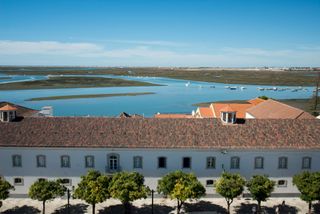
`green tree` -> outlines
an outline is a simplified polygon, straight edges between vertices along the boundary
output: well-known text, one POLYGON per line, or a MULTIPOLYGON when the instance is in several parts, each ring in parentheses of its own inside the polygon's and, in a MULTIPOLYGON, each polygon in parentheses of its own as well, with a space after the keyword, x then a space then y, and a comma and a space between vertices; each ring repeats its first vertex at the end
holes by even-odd
POLYGON ((85 176, 81 176, 81 180, 74 192, 74 193, 73 197, 76 198, 81 199, 92 205, 92 214, 95 214, 95 204, 103 202, 109 198, 110 198, 109 190, 108 190, 111 178, 107 176, 103 175, 98 171, 92 170, 90 170, 85 176))
POLYGON ((181 171, 175 171, 166 175, 161 179, 158 182, 157 191, 161 194, 168 196, 172 199, 176 199, 177 201, 177 214, 179 214, 182 207, 186 200, 191 199, 197 199, 205 195, 205 189, 202 184, 198 181, 196 176, 193 174, 189 173, 185 173, 181 171))
POLYGON ((312 205, 312 201, 316 200, 320 200, 320 172, 316 172, 312 173, 307 171, 296 175, 293 178, 293 184, 296 185, 301 194, 300 198, 308 203, 308 213, 310 214, 311 212, 312 205))
POLYGON ((245 184, 245 179, 238 174, 235 174, 224 172, 221 177, 217 180, 215 184, 216 192, 220 194, 220 195, 224 197, 227 203, 228 211, 229 214, 230 212, 230 206, 232 203, 234 198, 238 196, 243 192, 245 184))
POLYGON ((145 198, 147 197, 150 191, 148 187, 144 185, 144 176, 136 172, 119 172, 114 175, 111 180, 109 189, 111 197, 114 198, 119 199, 122 203, 124 205, 125 213, 130 213, 131 202, 138 199, 145 198))
MULTIPOLYGON (((8 198, 9 197, 9 193, 11 192, 8 192, 12 189, 14 189, 14 187, 8 182, 1 177, 0 178, 0 200, 4 200, 8 198)), ((2 205, 2 201, 0 201, 0 208, 2 205)))
POLYGON ((254 175, 247 183, 248 190, 249 190, 253 198, 254 199, 258 201, 258 213, 261 213, 261 201, 266 201, 267 198, 270 197, 272 191, 274 190, 275 182, 270 180, 266 175, 254 175))
POLYGON ((41 181, 37 181, 32 184, 29 189, 29 197, 32 199, 42 201, 43 208, 42 211, 43 214, 45 213, 45 202, 49 200, 51 200, 57 197, 62 196, 65 194, 66 188, 58 182, 57 181, 39 180, 41 181))
POLYGON ((268 100, 270 98, 264 95, 261 96, 257 97, 264 100, 268 100))

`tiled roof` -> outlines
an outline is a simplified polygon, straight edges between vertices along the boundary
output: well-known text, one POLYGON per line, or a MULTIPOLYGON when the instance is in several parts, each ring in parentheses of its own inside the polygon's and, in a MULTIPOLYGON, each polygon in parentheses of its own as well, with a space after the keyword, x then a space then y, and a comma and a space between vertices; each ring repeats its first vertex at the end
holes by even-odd
POLYGON ((271 120, 258 119, 246 120, 244 124, 228 125, 223 125, 219 119, 162 119, 150 118, 146 119, 120 118, 97 118, 75 117, 54 117, 34 118, 30 117, 18 122, 4 123, 0 123, 0 147, 73 147, 96 148, 153 148, 172 149, 177 148, 200 149, 220 149, 224 148, 243 149, 320 149, 320 120, 289 120, 279 119, 271 120))
POLYGON ((257 105, 265 101, 266 101, 266 100, 259 98, 256 98, 249 100, 246 102, 253 104, 253 105, 257 105))
POLYGON ((221 109, 220 108, 220 112, 235 112, 237 111, 233 109, 230 104, 227 104, 226 106, 221 109))
POLYGON ((40 111, 36 110, 25 107, 18 105, 13 104, 8 102, 0 102, 0 108, 1 108, 7 105, 14 106, 12 107, 17 108, 17 114, 20 118, 20 116, 25 117, 33 116, 34 115, 40 111))
POLYGON ((247 109, 253 106, 252 104, 243 104, 229 103, 231 104, 223 103, 214 103, 211 105, 215 112, 216 117, 219 118, 220 116, 220 112, 229 105, 235 112, 236 110, 236 117, 241 119, 245 118, 245 114, 247 109))
POLYGON ((204 118, 213 118, 214 116, 214 115, 211 109, 209 108, 211 107, 199 107, 199 112, 201 117, 204 118))
POLYGON ((248 113, 258 119, 316 119, 312 115, 302 110, 285 104, 271 99, 268 100, 259 104, 248 109, 247 110, 248 113))
POLYGON ((157 113, 159 114, 155 114, 154 117, 157 118, 192 118, 194 117, 190 114, 165 114, 157 113))
POLYGON ((0 111, 16 111, 17 109, 17 108, 12 106, 8 104, 4 105, 4 106, 0 108, 0 111))

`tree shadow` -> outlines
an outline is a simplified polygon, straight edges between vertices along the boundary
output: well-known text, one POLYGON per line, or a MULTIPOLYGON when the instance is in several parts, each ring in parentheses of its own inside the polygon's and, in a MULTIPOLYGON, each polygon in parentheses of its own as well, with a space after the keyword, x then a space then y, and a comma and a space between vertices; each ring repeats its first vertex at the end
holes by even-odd
POLYGON ((320 213, 320 202, 317 202, 319 203, 313 204, 314 213, 320 213))
POLYGON ((219 214, 226 214, 227 212, 227 210, 223 207, 219 205, 211 203, 212 202, 204 201, 200 201, 196 203, 186 203, 184 206, 185 211, 188 212, 205 212, 203 211, 209 212, 211 211, 216 213, 219 214))
MULTIPOLYGON (((239 214, 244 214, 253 213, 253 209, 256 210, 257 210, 258 205, 257 204, 253 204, 241 203, 241 205, 239 206, 235 206, 234 208, 236 213, 239 214)), ((272 214, 276 214, 276 206, 272 207, 261 206, 261 210, 265 212, 265 213, 272 214)))
POLYGON ((276 206, 273 207, 275 211, 278 206, 279 213, 282 214, 296 214, 298 213, 298 209, 296 207, 287 205, 280 205, 276 206))
MULTIPOLYGON (((76 204, 74 205, 70 205, 70 214, 81 214, 86 212, 89 205, 83 204, 76 204)), ((68 209, 67 205, 65 205, 55 210, 52 214, 66 214, 68 213, 68 209)))
MULTIPOLYGON (((102 210, 99 210, 98 213, 99 214, 109 213, 124 214, 124 208, 122 204, 117 204, 119 205, 114 205, 107 207, 102 210)), ((149 205, 144 205, 141 207, 139 207, 131 206, 131 214, 150 214, 152 210, 152 206, 148 204, 149 205)), ((167 214, 171 212, 174 208, 170 207, 170 206, 154 204, 153 208, 154 212, 154 214, 167 214)))
POLYGON ((36 214, 40 213, 40 210, 34 207, 25 205, 21 207, 19 207, 17 206, 13 208, 6 210, 1 213, 5 214, 36 214))

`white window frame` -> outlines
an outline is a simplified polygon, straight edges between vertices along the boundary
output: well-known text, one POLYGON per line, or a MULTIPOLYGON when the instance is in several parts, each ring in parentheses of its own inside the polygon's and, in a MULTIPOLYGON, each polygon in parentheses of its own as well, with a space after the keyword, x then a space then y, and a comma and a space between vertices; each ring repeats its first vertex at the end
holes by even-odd
POLYGON ((13 154, 15 155, 12 155, 12 166, 15 167, 22 167, 22 156, 17 154, 13 154), (19 161, 18 160, 18 164, 16 164, 17 162, 16 163, 17 159, 16 161, 17 157, 19 161))
POLYGON ((95 166, 95 160, 93 155, 86 155, 85 158, 85 168, 94 168, 95 166), (89 163, 90 162, 89 159, 91 159, 91 164, 92 163, 91 165, 87 163, 89 163))
POLYGON ((24 184, 24 179, 20 177, 14 177, 13 180, 14 186, 23 186, 24 184), (17 179, 21 179, 21 182, 17 183, 16 180, 17 179))
POLYGON ((234 156, 230 158, 230 169, 240 169, 240 157, 238 156, 234 156))
POLYGON ((133 159, 133 168, 136 169, 142 169, 143 167, 143 157, 141 156, 134 156, 133 159))
POLYGON ((64 155, 60 156, 61 169, 62 168, 69 168, 71 167, 71 163, 70 156, 68 155, 64 155))
POLYGON ((213 156, 209 156, 211 157, 207 157, 206 160, 206 168, 209 169, 215 169, 216 167, 216 158, 213 156))
POLYGON ((264 169, 264 157, 260 156, 256 156, 258 157, 255 157, 254 162, 254 169, 264 169), (260 159, 260 163, 259 161, 260 159))
POLYGON ((278 163, 278 169, 288 169, 288 158, 284 156, 280 157, 279 156, 278 163))
POLYGON ((37 168, 46 168, 46 156, 44 155, 37 155, 36 158, 37 164, 37 168), (43 158, 43 164, 41 164, 41 158, 43 158))

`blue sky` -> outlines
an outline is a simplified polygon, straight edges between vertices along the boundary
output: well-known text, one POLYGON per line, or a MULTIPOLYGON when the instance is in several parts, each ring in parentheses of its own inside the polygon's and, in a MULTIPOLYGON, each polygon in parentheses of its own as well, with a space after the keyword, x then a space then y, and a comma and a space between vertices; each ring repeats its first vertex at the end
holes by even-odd
POLYGON ((227 67, 250 66, 320 66, 320 0, 157 0, 30 0, 26 1, 18 0, 0 0, 0 64, 7 65, 61 65, 116 66, 223 66, 227 67))

